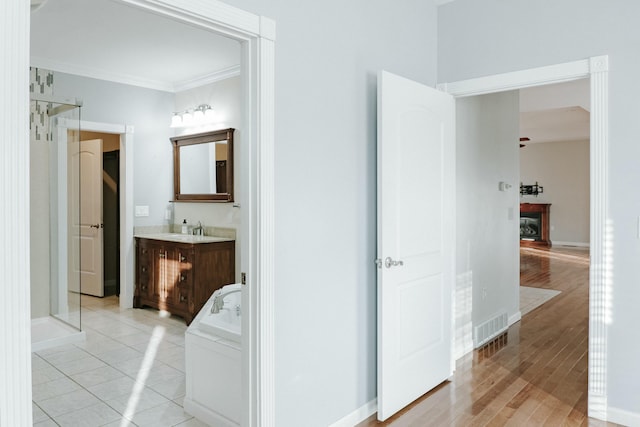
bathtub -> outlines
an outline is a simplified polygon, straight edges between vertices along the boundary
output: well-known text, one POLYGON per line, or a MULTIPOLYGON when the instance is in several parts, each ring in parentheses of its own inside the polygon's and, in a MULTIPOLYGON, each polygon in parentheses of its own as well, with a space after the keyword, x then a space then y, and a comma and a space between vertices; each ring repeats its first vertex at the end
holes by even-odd
POLYGON ((186 395, 184 401, 184 410, 206 424, 222 427, 236 427, 240 426, 241 407, 241 292, 234 292, 224 297, 224 305, 217 314, 211 312, 215 298, 222 293, 241 290, 241 284, 232 284, 215 291, 194 319, 185 334, 185 347, 186 395))
POLYGON ((205 306, 206 310, 198 325, 200 330, 218 337, 230 340, 239 344, 241 340, 241 284, 232 284, 215 291, 205 306), (228 293, 233 292, 224 297, 224 305, 218 313, 212 313, 213 300, 222 293, 228 293))

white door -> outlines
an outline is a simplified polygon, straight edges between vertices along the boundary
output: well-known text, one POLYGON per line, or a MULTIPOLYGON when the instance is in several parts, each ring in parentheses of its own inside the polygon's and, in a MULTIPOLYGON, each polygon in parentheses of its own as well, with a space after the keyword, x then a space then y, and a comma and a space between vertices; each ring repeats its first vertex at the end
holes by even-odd
POLYGON ((82 293, 100 297, 104 296, 103 275, 103 237, 102 204, 103 167, 102 162, 102 139, 82 141, 79 145, 70 143, 69 160, 69 187, 70 251, 70 290, 78 291, 82 293), (79 279, 81 283, 75 283, 79 279))
POLYGON ((398 76, 383 71, 379 74, 378 89, 378 341, 378 420, 386 419, 452 375, 452 324, 451 309, 454 272, 455 212, 455 151, 454 126, 455 104, 452 96, 398 76))

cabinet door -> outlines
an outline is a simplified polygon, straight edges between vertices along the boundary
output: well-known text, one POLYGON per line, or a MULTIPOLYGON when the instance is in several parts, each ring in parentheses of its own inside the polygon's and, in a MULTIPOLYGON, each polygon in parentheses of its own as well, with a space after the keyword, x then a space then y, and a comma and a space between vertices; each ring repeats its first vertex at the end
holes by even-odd
POLYGON ((174 250, 175 261, 174 265, 176 278, 175 283, 175 287, 172 294, 171 303, 181 310, 189 311, 190 307, 191 296, 193 285, 193 276, 194 254, 195 250, 193 246, 185 246, 179 245, 174 250))
POLYGON ((148 292, 148 297, 153 300, 158 302, 160 309, 165 309, 163 302, 166 301, 167 291, 166 287, 168 272, 168 260, 166 248, 162 245, 152 244, 154 245, 149 245, 150 257, 152 260, 152 278, 148 292))
POLYGON ((137 297, 148 298, 149 286, 151 282, 151 275, 153 271, 151 267, 152 263, 151 257, 148 246, 146 241, 142 240, 138 240, 136 265, 137 263, 136 276, 136 289, 137 297))

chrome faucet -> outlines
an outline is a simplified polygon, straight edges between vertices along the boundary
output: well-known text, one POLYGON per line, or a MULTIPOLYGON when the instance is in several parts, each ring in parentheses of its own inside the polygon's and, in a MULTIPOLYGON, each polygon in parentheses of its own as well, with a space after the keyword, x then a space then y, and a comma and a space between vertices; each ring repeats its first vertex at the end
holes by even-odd
POLYGON ((203 227, 200 221, 198 221, 198 225, 194 227, 193 226, 192 233, 194 235, 204 235, 203 227))
POLYGON ((234 289, 229 291, 225 292, 220 291, 220 293, 214 297, 214 299, 213 304, 211 309, 211 313, 219 313, 220 311, 224 306, 224 298, 229 295, 233 293, 241 292, 241 289, 234 289))

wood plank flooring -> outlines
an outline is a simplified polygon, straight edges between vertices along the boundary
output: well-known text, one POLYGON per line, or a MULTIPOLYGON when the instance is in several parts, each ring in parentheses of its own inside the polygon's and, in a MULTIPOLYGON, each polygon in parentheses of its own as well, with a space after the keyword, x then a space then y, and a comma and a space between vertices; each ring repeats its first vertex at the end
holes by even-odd
POLYGON ((587 417, 588 315, 588 291, 589 251, 576 249, 545 249, 521 248, 520 285, 559 290, 560 294, 524 316, 521 321, 510 327, 507 333, 484 348, 473 352, 458 360, 453 379, 440 385, 385 422, 378 422, 375 415, 364 421, 359 426, 531 426, 545 425, 556 426, 616 426, 587 417))

